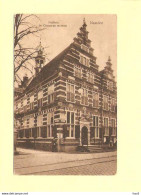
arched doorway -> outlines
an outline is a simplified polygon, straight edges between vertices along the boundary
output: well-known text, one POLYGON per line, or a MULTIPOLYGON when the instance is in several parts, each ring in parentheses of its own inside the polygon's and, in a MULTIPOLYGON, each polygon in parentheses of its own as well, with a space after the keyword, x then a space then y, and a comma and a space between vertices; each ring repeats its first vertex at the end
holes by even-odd
POLYGON ((84 145, 88 145, 88 130, 86 126, 85 125, 82 129, 81 134, 82 146, 84 145))

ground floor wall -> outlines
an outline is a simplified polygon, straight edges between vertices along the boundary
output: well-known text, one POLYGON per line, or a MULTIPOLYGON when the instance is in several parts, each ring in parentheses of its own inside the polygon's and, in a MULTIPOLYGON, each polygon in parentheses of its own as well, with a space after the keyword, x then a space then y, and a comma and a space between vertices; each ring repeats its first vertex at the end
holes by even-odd
POLYGON ((67 103, 58 103, 58 107, 47 110, 34 114, 34 119, 32 115, 30 116, 26 116, 28 120, 27 121, 21 120, 23 122, 21 127, 18 131, 18 137, 17 146, 24 147, 49 151, 55 150, 59 152, 61 151, 65 152, 75 151, 78 146, 89 145, 97 145, 103 147, 103 145, 112 145, 116 144, 117 133, 116 126, 116 113, 104 111, 101 112, 100 108, 92 108, 84 106, 67 103))

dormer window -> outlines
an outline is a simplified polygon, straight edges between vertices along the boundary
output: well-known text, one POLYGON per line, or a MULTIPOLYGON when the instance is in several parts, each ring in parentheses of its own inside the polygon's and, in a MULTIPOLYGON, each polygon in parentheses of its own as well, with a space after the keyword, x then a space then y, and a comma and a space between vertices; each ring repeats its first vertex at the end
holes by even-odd
POLYGON ((86 46, 82 44, 81 47, 81 49, 89 53, 89 48, 86 46))

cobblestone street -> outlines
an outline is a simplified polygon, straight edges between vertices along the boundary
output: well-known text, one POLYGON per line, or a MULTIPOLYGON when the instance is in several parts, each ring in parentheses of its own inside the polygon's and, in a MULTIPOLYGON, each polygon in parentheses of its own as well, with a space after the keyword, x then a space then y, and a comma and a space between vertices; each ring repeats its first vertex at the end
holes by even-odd
POLYGON ((116 152, 96 153, 81 153, 77 154, 63 153, 54 153, 50 152, 38 151, 31 150, 18 148, 19 154, 14 157, 14 172, 15 174, 28 175, 112 175, 116 174, 117 164, 117 159, 116 152))
POLYGON ((56 170, 44 172, 39 173, 39 175, 112 175, 116 174, 116 160, 112 161, 100 163, 97 163, 79 166, 67 168, 56 170))

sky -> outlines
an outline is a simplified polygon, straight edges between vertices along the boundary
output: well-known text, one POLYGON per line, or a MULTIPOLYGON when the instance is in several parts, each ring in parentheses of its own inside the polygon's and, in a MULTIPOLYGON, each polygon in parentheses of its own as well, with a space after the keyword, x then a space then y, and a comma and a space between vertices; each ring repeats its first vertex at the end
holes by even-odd
MULTIPOLYGON (((50 14, 44 15, 36 15, 41 19, 37 21, 34 17, 33 22, 42 27, 46 27, 46 30, 42 31, 36 36, 31 37, 31 36, 25 38, 23 43, 27 46, 32 47, 37 47, 41 39, 42 46, 46 48, 45 51, 47 53, 48 59, 46 59, 46 64, 62 51, 70 44, 72 43, 78 32, 83 23, 84 17, 87 25, 87 29, 89 33, 88 37, 92 41, 91 45, 94 50, 94 56, 98 58, 96 61, 99 66, 99 70, 103 69, 109 56, 111 57, 112 67, 114 71, 115 80, 117 77, 117 30, 116 15, 109 15, 111 14, 101 15, 83 15, 76 14, 65 15, 56 14, 58 15, 50 14)), ((25 71, 21 71, 21 76, 25 75, 25 71)))

